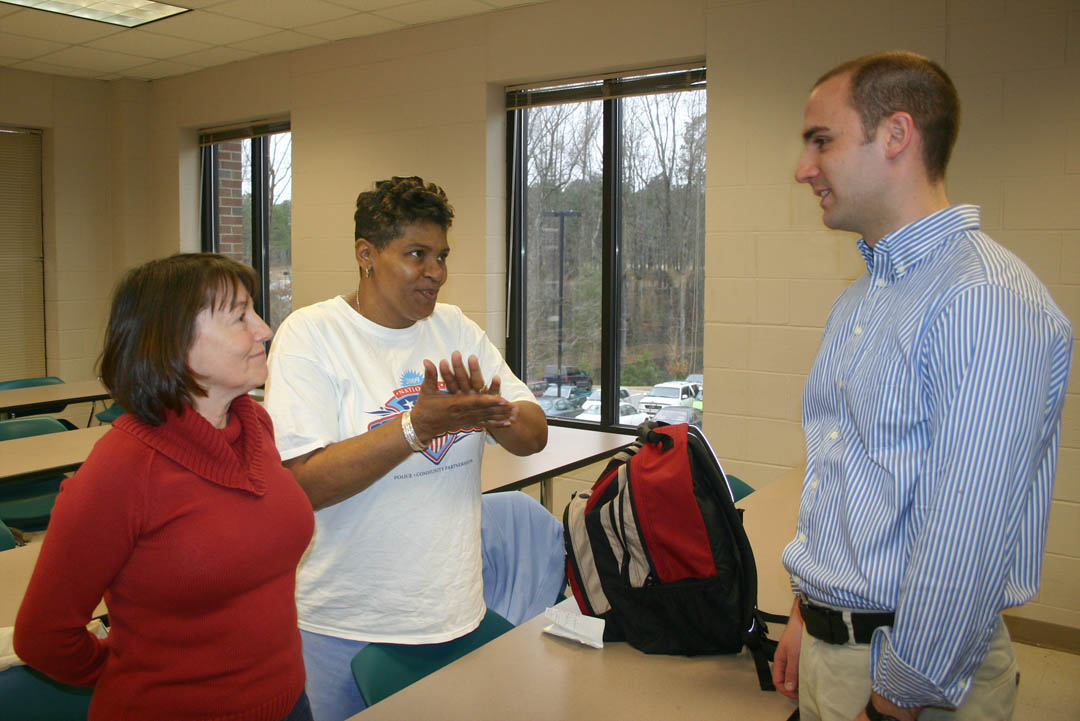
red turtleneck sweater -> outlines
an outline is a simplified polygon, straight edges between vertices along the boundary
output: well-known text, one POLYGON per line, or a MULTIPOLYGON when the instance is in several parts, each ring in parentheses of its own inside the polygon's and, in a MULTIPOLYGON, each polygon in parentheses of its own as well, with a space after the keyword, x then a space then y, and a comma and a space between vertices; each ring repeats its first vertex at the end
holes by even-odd
POLYGON ((313 508, 276 452, 270 417, 245 395, 232 402, 227 428, 217 430, 190 408, 155 428, 125 414, 97 444, 77 474, 63 482, 35 570, 17 617, 14 642, 17 654, 29 665, 65 683, 95 686, 89 716, 91 721, 159 720, 278 721, 290 711, 302 692, 305 679, 294 599, 295 569, 313 531, 313 508), (104 595, 112 628, 104 642, 89 634, 84 627, 104 595))

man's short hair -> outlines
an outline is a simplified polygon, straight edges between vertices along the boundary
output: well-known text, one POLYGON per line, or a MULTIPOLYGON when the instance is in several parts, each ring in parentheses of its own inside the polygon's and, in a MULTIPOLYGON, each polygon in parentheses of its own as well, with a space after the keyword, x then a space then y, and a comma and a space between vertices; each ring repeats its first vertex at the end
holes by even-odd
POLYGON ((160 425, 165 419, 166 408, 179 413, 192 404, 195 396, 206 396, 206 391, 198 382, 198 377, 188 364, 188 355, 195 336, 196 318, 202 310, 220 311, 230 306, 239 288, 243 287, 254 300, 258 283, 257 276, 252 268, 225 256, 212 253, 188 253, 154 260, 131 270, 122 278, 114 291, 103 351, 99 364, 100 377, 116 403, 139 419, 151 425, 160 425))
POLYGON ((866 141, 872 139, 881 121, 893 113, 903 111, 910 114, 923 139, 923 161, 931 181, 943 179, 958 133, 960 118, 960 108, 958 94, 949 76, 938 64, 923 56, 905 51, 890 51, 866 56, 841 64, 824 75, 815 83, 814 88, 837 75, 851 73, 850 103, 860 115, 866 141))
POLYGON ((433 183, 425 184, 422 178, 416 176, 404 177, 395 176, 387 180, 376 181, 374 190, 361 192, 356 200, 355 225, 355 238, 364 238, 378 249, 384 248, 393 240, 403 235, 405 225, 416 223, 434 223, 446 231, 451 226, 454 212, 443 189, 433 183))

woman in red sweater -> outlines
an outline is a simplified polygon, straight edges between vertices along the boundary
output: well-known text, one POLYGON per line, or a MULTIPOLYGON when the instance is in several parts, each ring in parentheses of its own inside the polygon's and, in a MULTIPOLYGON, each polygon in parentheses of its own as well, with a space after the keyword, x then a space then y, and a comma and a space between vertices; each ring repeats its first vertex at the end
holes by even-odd
POLYGON ((275 446, 270 416, 246 394, 264 382, 267 372, 264 344, 272 333, 251 307, 257 278, 251 268, 217 254, 182 254, 151 262, 129 272, 116 288, 101 363, 102 379, 119 405, 128 411, 97 444, 79 471, 62 484, 36 567, 15 623, 14 650, 27 664, 65 683, 94 686, 89 716, 91 721, 282 721, 310 720, 294 597, 295 568, 313 532, 313 511, 306 496, 282 464, 275 446), (107 605, 111 627, 108 638, 98 639, 85 628, 101 598, 107 605))

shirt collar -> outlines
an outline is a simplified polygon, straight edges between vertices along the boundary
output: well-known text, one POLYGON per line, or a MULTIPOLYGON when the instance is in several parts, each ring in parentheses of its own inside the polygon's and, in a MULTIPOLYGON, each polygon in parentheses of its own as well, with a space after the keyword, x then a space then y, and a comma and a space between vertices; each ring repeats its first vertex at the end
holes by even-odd
POLYGON ((888 234, 871 247, 860 237, 857 246, 865 261, 870 275, 892 279, 900 277, 931 254, 950 237, 959 231, 976 230, 980 227, 980 206, 966 204, 957 204, 919 219, 888 234))

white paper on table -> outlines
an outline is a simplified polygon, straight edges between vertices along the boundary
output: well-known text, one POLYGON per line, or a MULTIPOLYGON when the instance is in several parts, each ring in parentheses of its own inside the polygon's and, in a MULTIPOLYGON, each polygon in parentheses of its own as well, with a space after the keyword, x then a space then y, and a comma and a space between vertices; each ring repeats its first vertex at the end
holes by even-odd
POLYGON ((582 615, 575 599, 571 597, 554 606, 545 609, 545 617, 553 623, 542 628, 543 632, 576 641, 594 648, 602 648, 605 623, 603 619, 582 615))

